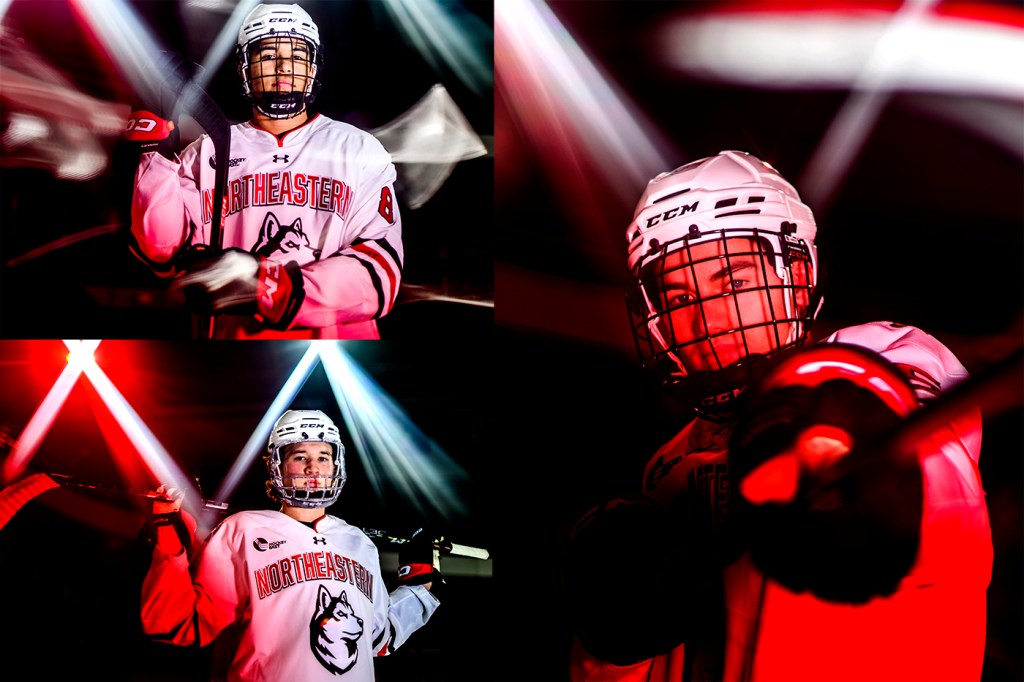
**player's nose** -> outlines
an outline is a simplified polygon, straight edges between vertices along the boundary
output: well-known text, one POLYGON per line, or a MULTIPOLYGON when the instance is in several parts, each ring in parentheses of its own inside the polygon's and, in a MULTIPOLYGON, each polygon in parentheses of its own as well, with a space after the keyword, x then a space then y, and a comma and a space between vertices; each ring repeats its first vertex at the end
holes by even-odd
POLYGON ((706 333, 712 336, 723 333, 735 327, 736 317, 735 305, 730 297, 714 297, 700 301, 698 310, 694 316, 693 332, 697 334, 706 333))

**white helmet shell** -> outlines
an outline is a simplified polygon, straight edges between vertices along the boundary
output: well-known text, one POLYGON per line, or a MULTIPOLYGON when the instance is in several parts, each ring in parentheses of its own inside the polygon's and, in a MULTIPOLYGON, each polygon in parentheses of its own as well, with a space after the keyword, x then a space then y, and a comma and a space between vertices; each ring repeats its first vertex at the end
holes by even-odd
POLYGON ((239 32, 237 45, 242 48, 252 41, 281 34, 297 35, 309 40, 316 49, 320 47, 319 31, 311 16, 297 4, 260 4, 251 11, 244 20, 239 32))
POLYGON ((338 428, 328 416, 319 410, 289 410, 280 416, 270 434, 267 453, 264 457, 269 477, 268 490, 272 496, 291 506, 306 508, 326 507, 336 502, 347 478, 345 466, 344 451, 338 428), (298 442, 323 442, 331 445, 333 453, 334 474, 328 477, 332 483, 325 489, 310 491, 303 487, 285 484, 281 469, 284 447, 298 442))
MULTIPOLYGON (((812 211, 801 200, 795 188, 769 164, 743 151, 724 151, 715 156, 695 161, 658 175, 649 182, 635 209, 635 216, 627 231, 630 270, 641 267, 646 256, 654 255, 663 247, 668 248, 661 255, 690 244, 731 236, 751 236, 755 227, 760 237, 785 236, 791 242, 803 241, 815 261, 814 244, 816 225, 812 211)), ((779 247, 775 254, 783 254, 779 247)))

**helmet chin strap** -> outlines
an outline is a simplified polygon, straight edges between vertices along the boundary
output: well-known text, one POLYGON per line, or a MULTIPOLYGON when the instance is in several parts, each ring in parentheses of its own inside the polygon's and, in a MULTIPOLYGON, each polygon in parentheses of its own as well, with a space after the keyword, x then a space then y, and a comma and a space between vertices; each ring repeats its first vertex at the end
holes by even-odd
POLYGON ((279 93, 275 92, 260 93, 253 98, 254 107, 261 113, 271 119, 280 119, 289 118, 302 112, 305 108, 304 93, 300 92, 279 93))

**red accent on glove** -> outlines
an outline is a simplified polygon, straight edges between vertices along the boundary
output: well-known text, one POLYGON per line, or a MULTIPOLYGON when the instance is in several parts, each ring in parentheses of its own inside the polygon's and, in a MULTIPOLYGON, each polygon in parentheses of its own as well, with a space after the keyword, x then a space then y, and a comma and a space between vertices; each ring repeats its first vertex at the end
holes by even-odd
POLYGON ((431 564, 407 564, 399 567, 398 574, 399 582, 403 584, 407 583, 415 578, 419 576, 432 574, 433 568, 431 564))
POLYGON ((901 416, 905 416, 918 407, 918 401, 906 378, 881 357, 861 349, 837 344, 825 344, 804 350, 781 361, 762 381, 760 390, 764 392, 788 386, 804 386, 815 388, 827 381, 838 379, 846 380, 861 388, 868 390, 884 402, 892 411, 901 416))
POLYGON ((124 132, 124 137, 133 142, 145 142, 165 140, 170 137, 175 128, 174 122, 167 120, 148 110, 133 110, 124 132))
POLYGON ((262 320, 274 328, 286 328, 294 318, 304 297, 303 281, 299 266, 293 262, 285 264, 265 259, 260 261, 257 288, 257 318, 262 320))

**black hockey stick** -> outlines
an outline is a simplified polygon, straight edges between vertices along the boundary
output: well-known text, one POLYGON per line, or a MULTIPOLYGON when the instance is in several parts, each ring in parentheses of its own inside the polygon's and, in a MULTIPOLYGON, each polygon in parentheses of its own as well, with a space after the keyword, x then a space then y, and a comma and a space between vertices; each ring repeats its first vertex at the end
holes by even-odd
MULTIPOLYGON (((230 155, 231 124, 220 108, 204 90, 195 84, 193 80, 179 82, 181 95, 180 104, 205 131, 212 141, 214 148, 215 181, 209 240, 209 248, 212 254, 219 254, 223 248, 222 226, 224 198, 226 190, 230 155)), ((200 339, 212 339, 214 331, 212 314, 200 316, 196 336, 200 339)))

